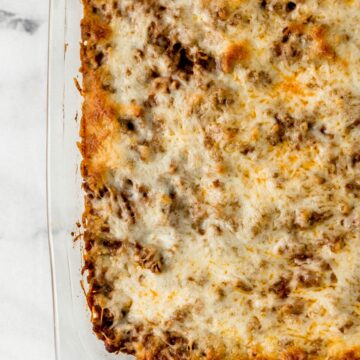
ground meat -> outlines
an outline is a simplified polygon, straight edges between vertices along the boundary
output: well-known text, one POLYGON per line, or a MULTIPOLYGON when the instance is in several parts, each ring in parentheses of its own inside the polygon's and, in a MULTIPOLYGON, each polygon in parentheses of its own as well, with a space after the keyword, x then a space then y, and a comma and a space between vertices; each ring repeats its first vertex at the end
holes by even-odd
POLYGON ((134 205, 130 198, 129 194, 128 194, 124 191, 122 191, 117 198, 119 207, 118 210, 118 214, 119 218, 123 219, 127 222, 131 224, 135 224, 136 222, 136 217, 134 205))
POLYGON ((267 138, 270 144, 274 146, 287 140, 291 143, 294 148, 299 148, 304 141, 311 138, 309 131, 312 127, 312 116, 305 116, 300 118, 296 118, 287 112, 284 112, 275 113, 274 118, 275 122, 271 129, 269 134, 267 138))
POLYGON ((358 152, 354 152, 351 156, 351 162, 352 166, 355 166, 360 163, 360 151, 356 151, 358 152))
POLYGON ((298 280, 301 285, 308 288, 309 287, 317 287, 321 285, 322 281, 322 277, 320 273, 311 270, 305 269, 304 269, 299 273, 298 278, 298 280))
POLYGON ((297 265, 299 265, 312 259, 313 257, 312 252, 311 252, 304 246, 293 254, 291 258, 293 262, 297 265))
POLYGON ((255 332, 260 330, 262 326, 259 320, 256 316, 252 316, 249 321, 247 325, 247 327, 250 332, 255 332))
POLYGON ((185 360, 189 358, 189 352, 193 349, 193 345, 190 345, 189 341, 182 336, 174 332, 168 331, 164 333, 164 345, 163 343, 164 348, 160 349, 154 358, 161 360, 168 360, 172 359, 181 360, 185 360), (170 347, 165 345, 169 343, 170 347))
POLYGON ((280 0, 270 0, 266 1, 261 1, 260 5, 263 10, 266 10, 284 18, 286 18, 289 14, 295 10, 296 10, 297 6, 296 2, 292 1, 280 0))
POLYGON ((204 69, 208 71, 213 71, 216 67, 216 63, 215 59, 211 56, 202 51, 198 51, 195 55, 195 63, 202 67, 204 69))
POLYGON ((157 77, 152 81, 151 86, 150 95, 152 95, 156 96, 156 94, 161 93, 170 93, 170 86, 172 81, 171 77, 157 77))
POLYGON ((119 123, 122 131, 124 132, 131 133, 136 132, 136 120, 132 118, 128 117, 119 117, 118 120, 119 123))
POLYGON ((331 216, 329 213, 330 212, 318 212, 314 211, 313 213, 312 211, 308 218, 308 224, 311 226, 315 224, 323 221, 331 216))
POLYGON ((305 229, 318 224, 328 219, 333 215, 330 211, 319 211, 304 209, 302 209, 297 213, 295 221, 295 225, 301 229, 305 229))
POLYGON ((90 289, 90 293, 93 295, 97 294, 101 294, 105 296, 106 297, 110 297, 111 293, 112 293, 113 289, 112 285, 111 285, 103 279, 101 281, 99 280, 94 280, 92 284, 90 289))
POLYGON ((287 298, 291 291, 290 287, 289 286, 289 280, 283 277, 282 277, 269 288, 270 291, 276 294, 279 298, 283 299, 287 298))
POLYGON ((346 333, 345 332, 353 327, 354 323, 352 320, 347 320, 349 321, 345 322, 345 324, 340 327, 339 329, 342 333, 346 333))
POLYGON ((295 299, 292 303, 288 304, 285 304, 281 309, 280 314, 283 315, 300 315, 303 313, 305 305, 302 299, 295 299))
POLYGON ((339 235, 333 234, 324 234, 323 238, 320 240, 320 244, 323 245, 328 245, 332 251, 336 253, 343 249, 344 248, 346 244, 344 235, 340 234, 339 235))
POLYGON ((149 43, 153 45, 159 52, 165 54, 168 58, 173 71, 179 71, 188 76, 194 74, 194 65, 198 65, 203 69, 207 71, 213 71, 216 67, 216 63, 215 58, 200 49, 191 49, 187 47, 173 36, 171 37, 166 33, 165 29, 161 29, 158 25, 153 22, 150 25, 148 29, 148 37, 149 43))
POLYGON ((120 241, 117 239, 105 239, 103 240, 102 241, 102 246, 104 246, 109 251, 111 255, 116 255, 123 245, 122 241, 120 241))
POLYGON ((347 191, 352 193, 357 194, 360 190, 360 180, 356 179, 353 180, 347 183, 345 187, 347 191))
POLYGON ((108 328, 112 326, 114 320, 114 316, 110 311, 109 309, 105 308, 104 310, 103 308, 102 319, 102 326, 108 328))
POLYGON ((173 59, 176 64, 177 69, 184 72, 189 75, 193 74, 193 69, 194 63, 190 58, 185 48, 182 47, 181 43, 177 42, 179 43, 174 44, 172 53, 173 59))
POLYGON ((248 78, 250 82, 257 86, 266 86, 271 84, 272 82, 272 80, 269 74, 266 72, 262 70, 258 71, 255 70, 251 70, 248 74, 248 78))
POLYGON ((236 26, 240 24, 245 26, 251 24, 251 15, 245 11, 242 11, 242 9, 237 9, 237 11, 236 11, 230 15, 227 21, 227 24, 231 26, 236 26))
POLYGON ((302 26, 290 26, 283 29, 282 38, 274 43, 273 50, 273 55, 276 60, 280 58, 290 64, 298 63, 307 52, 310 40, 303 30, 302 26))
POLYGON ((346 127, 347 131, 351 131, 355 129, 360 127, 360 119, 357 119, 353 121, 349 123, 350 124, 346 127))
POLYGON ((159 25, 154 22, 153 22, 149 25, 148 30, 148 35, 147 33, 148 39, 148 43, 154 46, 159 51, 163 53, 164 52, 168 49, 170 45, 170 41, 168 37, 163 33, 163 29, 159 27, 159 25))
POLYGON ((215 110, 221 111, 225 108, 234 103, 234 95, 231 91, 230 89, 222 88, 215 88, 211 90, 210 101, 215 110))
POLYGON ((178 309, 174 312, 173 317, 175 320, 181 322, 182 324, 189 315, 190 317, 191 311, 191 307, 190 305, 186 305, 178 309))
POLYGON ((241 280, 237 280, 236 285, 235 283, 235 287, 245 292, 251 292, 253 289, 253 287, 249 284, 241 280))
POLYGON ((345 120, 346 120, 345 125, 346 125, 345 129, 348 133, 360 127, 360 98, 359 96, 349 92, 350 93, 343 94, 340 98, 343 102, 347 117, 345 120))
POLYGON ((159 273, 162 271, 163 263, 162 257, 158 250, 156 248, 148 246, 143 246, 139 244, 137 244, 136 253, 136 260, 139 265, 144 268, 150 270, 154 273, 159 273))

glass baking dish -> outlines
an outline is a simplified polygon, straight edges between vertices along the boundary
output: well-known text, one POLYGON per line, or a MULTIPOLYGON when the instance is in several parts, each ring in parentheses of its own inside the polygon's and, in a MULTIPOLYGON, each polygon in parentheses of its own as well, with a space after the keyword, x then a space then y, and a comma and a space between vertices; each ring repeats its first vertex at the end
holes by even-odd
POLYGON ((87 308, 86 301, 80 282, 82 278, 81 273, 82 263, 81 240, 74 242, 71 233, 79 234, 81 230, 75 224, 80 221, 83 207, 83 194, 81 190, 81 178, 79 168, 81 157, 76 145, 79 140, 79 128, 81 116, 81 97, 74 83, 74 78, 78 78, 81 84, 79 71, 80 63, 79 55, 80 33, 80 22, 82 15, 82 6, 80 0, 52 0, 50 7, 49 46, 48 96, 47 171, 48 218, 50 254, 52 265, 56 355, 56 360, 76 360, 131 359, 132 357, 107 353, 101 341, 96 338, 91 329, 90 314, 87 308))

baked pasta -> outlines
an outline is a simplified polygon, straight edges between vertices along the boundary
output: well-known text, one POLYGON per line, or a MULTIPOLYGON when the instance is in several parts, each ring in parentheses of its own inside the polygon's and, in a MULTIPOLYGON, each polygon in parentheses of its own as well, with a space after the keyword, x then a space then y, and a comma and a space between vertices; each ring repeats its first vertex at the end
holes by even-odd
POLYGON ((248 359, 269 360, 360 360, 360 49, 360 0, 83 0, 84 12, 81 51, 83 82, 83 112, 81 128, 82 173, 85 193, 84 228, 84 271, 87 275, 87 296, 93 330, 109 352, 132 354, 143 360, 244 360, 248 359))

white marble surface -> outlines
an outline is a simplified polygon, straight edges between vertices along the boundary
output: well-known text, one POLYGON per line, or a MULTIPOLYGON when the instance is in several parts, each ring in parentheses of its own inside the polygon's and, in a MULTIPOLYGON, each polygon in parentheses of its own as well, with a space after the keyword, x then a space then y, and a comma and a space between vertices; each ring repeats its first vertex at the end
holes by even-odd
POLYGON ((0 0, 0 103, 1 107, 0 156, 1 199, 0 204, 0 285, 0 360, 22 359, 33 360, 54 360, 51 282, 47 239, 45 181, 46 103, 47 32, 48 0, 0 0))

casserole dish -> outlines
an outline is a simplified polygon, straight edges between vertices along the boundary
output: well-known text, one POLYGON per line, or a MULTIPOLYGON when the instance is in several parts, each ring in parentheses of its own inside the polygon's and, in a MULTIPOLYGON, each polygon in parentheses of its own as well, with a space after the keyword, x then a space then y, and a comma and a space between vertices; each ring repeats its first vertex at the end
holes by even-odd
MULTIPOLYGON (((336 42, 340 31, 328 13, 326 27, 322 19, 305 16, 316 12, 302 2, 295 14, 289 15, 297 6, 274 7, 265 2, 252 4, 268 30, 266 51, 257 53, 247 40, 263 40, 262 31, 253 37, 250 32, 260 30, 247 21, 229 21, 229 25, 246 30, 248 39, 206 43, 223 34, 211 25, 202 37, 189 9, 182 11, 184 23, 178 20, 178 9, 159 1, 129 2, 85 0, 85 16, 83 23, 83 117, 81 129, 82 170, 88 205, 83 217, 85 226, 85 267, 90 272, 88 298, 94 329, 109 351, 127 350, 141 359, 255 359, 358 359, 358 291, 356 229, 359 219, 357 201, 359 187, 356 177, 359 158, 356 142, 359 105, 358 90, 348 72, 343 72, 344 43, 336 42), (118 10, 111 29, 108 22, 114 9, 118 10), (197 37, 196 47, 183 33, 197 37), (345 91, 334 84, 334 78, 349 89, 345 91), (294 65, 302 66, 300 79, 294 65), (143 95, 134 87, 141 83, 143 95), (240 96, 247 85, 248 95, 240 96), (98 278, 90 276, 94 268, 98 278), (341 150, 334 158, 334 148, 341 150), (174 112, 173 103, 181 110, 174 112), (168 31, 175 24, 176 32, 168 31), (294 106, 301 99, 303 106, 294 106)), ((70 233, 82 232, 74 226, 81 216, 78 206, 82 201, 78 171, 79 158, 75 144, 78 139, 77 111, 81 102, 73 83, 78 67, 78 35, 79 11, 75 3, 56 4, 52 9, 49 118, 49 224, 55 283, 56 334, 58 358, 110 358, 90 337, 80 281, 82 248, 77 242, 71 247, 70 233)), ((226 19, 233 9, 229 6, 219 14, 218 9, 204 8, 200 12, 226 19)), ((349 9, 339 5, 341 16, 357 21, 349 9)))

